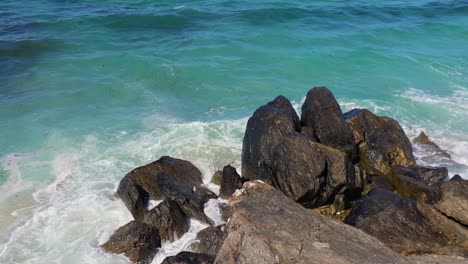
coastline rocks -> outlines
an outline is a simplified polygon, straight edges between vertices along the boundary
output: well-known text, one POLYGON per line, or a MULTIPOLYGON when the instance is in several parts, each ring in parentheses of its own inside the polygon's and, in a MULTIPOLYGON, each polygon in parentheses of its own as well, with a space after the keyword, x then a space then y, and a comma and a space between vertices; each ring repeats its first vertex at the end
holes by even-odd
POLYGON ((416 137, 413 139, 413 143, 424 147, 435 152, 439 155, 446 158, 451 159, 451 155, 446 151, 441 149, 438 145, 431 140, 429 138, 424 132, 420 132, 420 134, 416 137))
POLYGON ((226 199, 230 197, 235 191, 236 190, 241 188, 242 186, 243 181, 241 177, 237 172, 235 168, 229 165, 228 165, 223 168, 223 170, 221 180, 219 197, 226 199))
POLYGON ((216 256, 226 236, 225 229, 225 224, 214 227, 208 227, 204 229, 197 233, 196 240, 199 241, 195 244, 194 249, 195 252, 209 255, 216 256))
POLYGON ((314 135, 313 139, 323 144, 340 150, 346 153, 353 162, 357 157, 357 151, 352 133, 344 118, 340 107, 332 93, 325 87, 314 87, 308 92, 304 103, 302 106, 301 125, 310 128, 306 133, 314 135))
POLYGON ((402 166, 398 166, 393 168, 387 175, 389 181, 393 187, 395 191, 399 194, 404 197, 413 199, 424 202, 429 202, 432 198, 435 188, 424 183, 420 178, 419 174, 417 170, 402 166))
POLYGON ((157 251, 157 248, 161 246, 158 230, 153 228, 147 224, 136 221, 132 221, 116 230, 106 243, 101 246, 104 250, 117 254, 121 254, 124 253, 132 262, 139 263, 150 263, 157 251))
POLYGON ((211 181, 211 183, 219 185, 221 184, 222 172, 222 170, 217 170, 213 175, 211 181))
POLYGON ((468 247, 468 230, 462 226, 441 214, 432 206, 402 197, 388 190, 374 189, 369 192, 367 196, 363 198, 355 204, 350 213, 345 220, 346 223, 362 230, 381 241, 396 252, 406 255, 417 254, 445 254, 466 255, 468 247))
POLYGON ((356 144, 358 143, 360 163, 365 171, 371 171, 375 169, 386 175, 393 166, 401 165, 404 166, 410 166, 415 164, 411 142, 408 138, 398 122, 391 118, 378 116, 365 109, 355 109, 343 114, 353 133, 356 144))
POLYGON ((464 180, 457 180, 453 181, 442 182, 440 186, 437 191, 437 201, 433 204, 437 209, 445 215, 453 219, 468 228, 468 181, 464 180))
POLYGON ((173 200, 167 197, 165 200, 155 207, 148 212, 144 217, 144 222, 158 230, 161 240, 173 241, 178 238, 179 238, 188 231, 189 227, 189 222, 184 213, 177 203, 173 200))
POLYGON ((254 263, 258 264, 285 263, 405 263, 405 259, 388 248, 384 246, 381 242, 354 228, 311 212, 269 185, 258 181, 245 182, 242 189, 238 194, 232 196, 229 203, 234 213, 226 225, 226 237, 215 259, 215 263, 254 263))
POLYGON ((162 263, 160 264, 209 264, 213 263, 213 257, 205 254, 190 252, 189 252, 184 251, 179 253, 175 256, 166 257, 162 263))
POLYGON ((292 132, 300 130, 299 118, 296 113, 289 100, 282 96, 278 96, 272 101, 256 110, 253 115, 248 121, 243 141, 242 154, 242 177, 249 179, 269 180, 271 174, 268 168, 273 148, 281 141, 284 136, 292 132))
POLYGON ((117 191, 117 195, 121 198, 127 208, 131 213, 133 217, 137 220, 142 221, 144 216, 146 212, 146 206, 149 200, 149 196, 147 192, 140 187, 135 184, 131 180, 127 178, 123 178, 120 183, 117 191))

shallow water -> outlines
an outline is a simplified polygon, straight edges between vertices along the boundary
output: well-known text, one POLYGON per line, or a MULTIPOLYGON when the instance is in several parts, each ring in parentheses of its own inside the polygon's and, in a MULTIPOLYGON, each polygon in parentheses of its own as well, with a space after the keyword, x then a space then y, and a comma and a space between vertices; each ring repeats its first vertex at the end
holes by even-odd
MULTIPOLYGON (((113 195, 119 180, 130 170, 166 155, 190 160, 201 169, 206 183, 214 171, 229 163, 240 169, 241 144, 247 118, 259 106, 281 94, 292 100, 297 109, 311 86, 325 85, 333 91, 345 111, 359 106, 398 119, 411 139, 423 130, 452 155, 453 161, 441 160, 425 150, 416 148, 419 163, 448 166, 450 175, 458 173, 467 179, 468 175, 468 1, 313 1, 280 2, 276 1, 162 1, 98 0, 76 1, 40 0, 20 1, 2 0, 0 7, 0 165, 0 263, 127 263, 125 258, 104 253, 98 248, 117 227, 131 220, 131 215, 113 195)), ((178 241, 164 246, 155 263, 187 246, 203 226, 194 221, 190 232, 178 241)), ((217 217, 214 200, 206 207, 212 217, 217 217)))

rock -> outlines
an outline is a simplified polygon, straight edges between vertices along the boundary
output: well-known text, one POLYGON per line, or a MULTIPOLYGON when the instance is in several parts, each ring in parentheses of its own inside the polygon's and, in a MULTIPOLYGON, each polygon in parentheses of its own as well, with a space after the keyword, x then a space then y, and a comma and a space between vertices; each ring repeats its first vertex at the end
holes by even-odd
POLYGON ((445 215, 453 219, 468 228, 468 181, 462 180, 449 181, 441 183, 437 191, 436 201, 434 204, 437 209, 445 215))
POLYGON ((243 181, 242 181, 241 177, 237 172, 235 168, 229 165, 228 165, 223 168, 223 174, 222 172, 220 191, 219 196, 224 199, 228 199, 235 191, 236 189, 240 189, 242 186, 243 181))
POLYGON ((413 139, 413 143, 416 144, 420 145, 434 151, 435 152, 439 155, 445 157, 449 159, 451 159, 451 155, 446 151, 441 149, 437 144, 430 140, 428 136, 423 132, 420 132, 420 133, 417 137, 413 139))
POLYGON ((381 242, 354 228, 341 223, 311 212, 287 197, 282 193, 269 185, 258 181, 252 181, 243 184, 243 190, 232 196, 229 203, 233 210, 233 215, 226 225, 226 231, 227 235, 215 259, 215 263, 254 263, 259 264, 284 263, 404 263, 406 259, 387 248, 381 242))
MULTIPOLYGON (((302 107, 301 124, 312 129, 314 135, 313 139, 314 139, 323 144, 340 150, 347 154, 352 161, 356 160, 357 156, 357 150, 352 133, 344 118, 340 107, 330 90, 325 87, 315 87, 309 91, 302 107)), ((307 130, 307 134, 311 134, 311 132, 307 130)))
POLYGON ((203 186, 197 186, 193 188, 195 193, 202 201, 204 203, 208 202, 211 199, 217 199, 218 197, 216 194, 207 188, 203 186))
POLYGON ((221 184, 222 172, 221 170, 217 170, 213 175, 211 180, 211 184, 212 183, 219 185, 221 184))
POLYGON ((414 165, 416 166, 411 166, 410 169, 415 170, 417 173, 417 177, 424 182, 429 185, 433 185, 433 184, 441 182, 446 179, 448 179, 448 171, 446 167, 436 167, 424 166, 414 165))
POLYGON ((457 174, 453 176, 450 180, 451 181, 463 181, 464 179, 459 175, 457 174))
POLYGON ((281 141, 284 136, 292 132, 300 130, 300 126, 299 119, 289 100, 282 96, 278 96, 272 101, 256 110, 253 115, 248 121, 243 141, 242 156, 242 176, 247 179, 253 179, 268 180, 271 174, 266 167, 269 163, 273 148, 281 141))
POLYGON ((413 199, 424 202, 429 202, 432 198, 433 193, 435 190, 435 188, 428 185, 422 181, 420 176, 417 170, 406 167, 400 166, 395 166, 387 175, 389 181, 394 188, 398 193, 404 197, 413 199))
POLYGON ((214 227, 208 227, 202 230, 198 233, 196 238, 198 242, 194 247, 194 252, 215 256, 219 250, 227 234, 224 232, 225 224, 214 227))
POLYGON ((166 257, 162 263, 163 264, 209 264, 213 263, 213 257, 208 255, 204 254, 189 252, 181 252, 174 256, 166 257))
POLYGON ((468 259, 462 257, 458 257, 438 255, 415 255, 413 256, 408 256, 407 259, 408 259, 410 263, 417 264, 468 264, 468 259))
POLYGON ((158 230, 144 223, 136 221, 132 221, 116 230, 109 240, 101 246, 105 250, 116 254, 120 254, 124 253, 132 262, 139 263, 151 263, 154 256, 161 245, 158 230))
POLYGON ((457 223, 442 215, 432 206, 402 197, 388 190, 374 189, 369 192, 368 195, 356 203, 345 220, 346 223, 362 230, 381 241, 396 252, 406 255, 415 254, 465 254, 468 244, 468 230, 457 223))
POLYGON ((230 207, 226 204, 225 203, 221 203, 219 204, 219 208, 221 215, 221 219, 225 222, 229 221, 228 220, 232 215, 232 211, 230 207))
POLYGON ((362 167, 365 171, 369 171, 373 169, 378 169, 382 174, 387 174, 393 166, 410 166, 415 164, 415 160, 413 155, 413 151, 411 143, 397 121, 388 117, 379 117, 365 109, 355 109, 343 114, 353 133, 355 141, 358 145, 359 151, 359 157, 362 167))
POLYGON ((131 213, 136 220, 142 221, 143 217, 146 212, 146 208, 149 198, 148 193, 140 187, 136 185, 128 178, 124 178, 120 183, 119 187, 117 191, 117 195, 121 198, 127 208, 131 213))
POLYGON ((166 198, 165 200, 152 209, 146 214, 144 218, 144 222, 156 229, 158 229, 161 240, 173 241, 178 238, 179 238, 188 231, 189 227, 189 222, 186 216, 182 210, 176 202, 170 198, 166 198))
POLYGON ((344 192, 347 187, 354 188, 355 182, 355 173, 353 164, 350 162, 345 153, 313 141, 306 136, 299 133, 293 133, 283 138, 282 142, 277 145, 273 152, 271 170, 273 174, 272 181, 282 192, 299 203, 308 208, 314 208, 328 203, 332 203, 336 194, 344 192))

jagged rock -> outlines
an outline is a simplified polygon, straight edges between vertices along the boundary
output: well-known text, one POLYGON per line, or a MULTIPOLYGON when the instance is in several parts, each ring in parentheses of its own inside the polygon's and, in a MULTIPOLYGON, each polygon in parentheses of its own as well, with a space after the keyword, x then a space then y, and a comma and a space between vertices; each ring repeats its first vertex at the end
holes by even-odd
POLYGON ((184 251, 186 252, 181 252, 179 253, 175 256, 166 257, 162 263, 163 264, 209 264, 213 263, 213 257, 209 255, 191 252, 188 252, 184 251))
POLYGON ((166 240, 173 241, 178 238, 179 238, 188 231, 189 227, 189 223, 187 217, 177 203, 173 200, 167 197, 165 200, 152 209, 146 214, 144 218, 144 222, 159 230, 159 233, 161 240, 166 240))
POLYGON ((343 114, 339 105, 330 90, 325 87, 313 87, 308 93, 305 101, 302 107, 301 124, 312 129, 306 132, 314 135, 313 139, 321 143, 335 148, 345 152, 353 162, 357 157, 357 150, 351 130, 344 119, 343 114))
POLYGON ((429 138, 424 132, 420 132, 420 133, 417 137, 413 139, 413 143, 416 144, 423 146, 432 150, 441 156, 445 157, 449 159, 451 158, 451 156, 447 151, 443 150, 435 143, 431 140, 429 138))
POLYGON ((463 181, 464 179, 459 175, 457 174, 453 176, 450 180, 451 181, 463 181))
POLYGON ((378 169, 382 174, 387 174, 393 166, 410 166, 415 164, 412 147, 411 143, 397 121, 388 117, 379 117, 365 109, 355 109, 343 114, 353 133, 356 144, 358 143, 360 163, 365 171, 369 172, 373 169, 378 169))
POLYGON ((422 166, 417 165, 409 167, 417 172, 417 177, 424 182, 429 185, 433 185, 433 184, 441 182, 446 179, 448 179, 448 171, 446 167, 438 167, 422 166))
POLYGON ((400 166, 395 166, 387 175, 389 181, 396 191, 403 197, 415 199, 419 201, 425 202, 429 202, 432 198, 435 188, 426 184, 426 183, 422 181, 417 170, 406 167, 400 166))
POLYGON ((235 168, 229 165, 228 165, 223 168, 223 174, 222 172, 220 191, 219 196, 224 199, 228 198, 234 193, 236 189, 240 189, 242 186, 243 181, 241 177, 237 172, 235 168))
POLYGON ((292 132, 300 130, 300 126, 299 119, 289 100, 282 96, 278 96, 272 101, 256 110, 253 115, 248 121, 243 141, 242 156, 242 176, 247 179, 253 179, 268 180, 271 174, 267 169, 273 148, 281 141, 284 136, 292 132))
POLYGON ((208 202, 211 199, 217 199, 218 197, 216 194, 207 188, 203 186, 195 186, 197 187, 193 187, 193 189, 195 193, 202 201, 204 203, 208 202))
POLYGON ((225 222, 229 221, 228 220, 232 215, 232 211, 230 207, 226 204, 225 203, 221 203, 219 204, 219 208, 221 215, 221 219, 225 222))
POLYGON ((214 227, 208 227, 198 232, 196 239, 198 241, 194 247, 194 252, 215 256, 219 250, 227 234, 224 232, 225 224, 214 227))
POLYGON ((149 196, 147 192, 140 187, 136 185, 128 178, 125 178, 121 180, 117 193, 117 194, 122 200, 127 208, 131 213, 136 220, 142 221, 143 217, 146 212, 146 206, 149 200, 149 196))
POLYGON ((157 248, 161 246, 158 230, 144 223, 136 221, 132 221, 116 230, 109 240, 101 246, 105 250, 116 254, 120 254, 124 253, 132 262, 139 263, 151 263, 152 260, 157 251, 157 248))
POLYGON ((455 220, 461 224, 468 228, 468 181, 462 180, 457 180, 453 181, 442 182, 440 186, 437 191, 436 201, 434 204, 437 209, 444 214, 449 217, 455 220))
POLYGON ((287 197, 282 193, 269 185, 258 181, 244 183, 243 190, 232 196, 229 203, 234 212, 226 226, 227 235, 215 259, 215 263, 252 263, 261 264, 282 263, 286 264, 291 263, 405 263, 405 259, 388 248, 384 246, 381 242, 354 228, 320 215, 311 212, 287 197))
POLYGON ((348 189, 351 190, 356 187, 354 164, 350 162, 345 153, 338 150, 313 141, 306 136, 298 133, 293 133, 283 138, 282 142, 277 145, 273 152, 271 170, 273 174, 273 184, 289 197, 306 207, 313 208, 328 203, 332 203, 336 194, 341 193, 348 189))
POLYGON ((222 172, 221 170, 217 170, 213 175, 211 180, 211 184, 212 183, 219 185, 221 184, 222 172))
POLYGON ((468 230, 464 227, 439 213, 433 206, 402 197, 388 190, 374 189, 369 192, 368 195, 359 201, 353 206, 352 210, 345 220, 345 222, 362 230, 381 241, 396 252, 406 255, 415 254, 448 254, 463 255, 467 253, 468 245, 468 230))

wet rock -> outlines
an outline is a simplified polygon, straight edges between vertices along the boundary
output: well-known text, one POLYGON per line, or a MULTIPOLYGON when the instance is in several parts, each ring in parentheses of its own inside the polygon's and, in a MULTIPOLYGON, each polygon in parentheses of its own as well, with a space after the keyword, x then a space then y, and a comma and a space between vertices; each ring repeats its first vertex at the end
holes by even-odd
POLYGON ((209 264, 213 263, 213 257, 209 255, 191 252, 188 252, 184 251, 186 252, 181 252, 179 253, 175 256, 166 257, 162 263, 163 264, 209 264))
POLYGON ((203 186, 197 186, 193 188, 193 189, 195 193, 202 201, 204 203, 208 202, 211 199, 217 199, 218 197, 216 194, 207 188, 203 186))
POLYGON ((225 203, 221 203, 219 204, 219 208, 221 215, 221 219, 225 222, 229 221, 228 220, 232 215, 232 211, 230 207, 226 204, 225 203))
POLYGON ((468 181, 462 180, 457 180, 453 181, 442 182, 440 186, 437 191, 437 196, 436 201, 434 204, 437 209, 445 215, 453 219, 468 228, 468 181))
POLYGON ((144 222, 156 229, 158 229, 161 240, 173 241, 178 238, 179 238, 188 231, 189 227, 189 222, 186 216, 182 210, 176 202, 170 198, 166 198, 166 199, 147 213, 144 218, 144 222))
POLYGON ((139 263, 151 263, 152 260, 157 251, 157 248, 161 246, 158 230, 144 223, 136 221, 132 221, 116 230, 109 240, 101 246, 105 250, 116 254, 120 254, 124 253, 132 262, 139 263))
POLYGON ((306 136, 298 133, 294 133, 284 137, 283 141, 277 145, 273 152, 271 170, 273 174, 273 183, 284 193, 291 198, 308 208, 312 208, 320 206, 327 203, 332 203, 336 194, 343 193, 349 186, 349 189, 356 187, 354 166, 349 160, 345 153, 313 141, 306 136))
POLYGON ((370 171, 377 168, 382 174, 387 174, 393 166, 411 166, 415 164, 415 160, 413 155, 413 151, 411 143, 397 121, 391 118, 378 116, 365 109, 355 109, 343 114, 353 133, 356 144, 358 143, 360 164, 365 171, 370 171))
POLYGON ((214 227, 209 227, 202 230, 198 233, 196 238, 198 241, 194 247, 194 252, 215 256, 219 250, 227 234, 224 232, 225 224, 214 227))
POLYGON ((253 115, 248 121, 243 141, 242 156, 242 176, 247 179, 253 179, 268 180, 271 174, 267 168, 270 161, 272 150, 282 139, 286 135, 292 132, 300 130, 300 126, 299 119, 289 100, 282 96, 279 96, 272 101, 256 110, 253 115))
POLYGON ((356 203, 353 207, 345 222, 362 230, 381 241, 396 252, 406 255, 415 254, 454 254, 465 255, 467 248, 468 234, 468 230, 462 226, 441 214, 432 206, 402 197, 388 190, 374 189, 369 192, 368 195, 356 203))
POLYGON ((388 263, 405 263, 405 259, 383 245, 380 241, 369 236, 361 231, 341 223, 311 212, 287 197, 282 193, 269 185, 256 181, 244 183, 244 189, 237 195, 232 196, 229 203, 233 210, 233 215, 226 225, 226 231, 227 235, 215 259, 215 263, 254 263, 258 264, 269 263, 388 263))
POLYGON ((425 202, 429 202, 432 198, 435 188, 426 184, 426 183, 422 181, 420 176, 417 170, 411 168, 400 166, 395 166, 387 175, 389 181, 393 187, 395 191, 399 193, 402 197, 411 198, 420 201, 425 202))
POLYGON ((136 220, 142 221, 143 217, 146 212, 146 208, 149 198, 149 196, 147 192, 127 178, 124 178, 120 183, 117 194, 122 200, 127 208, 131 213, 136 220))
POLYGON ((223 168, 223 174, 222 172, 220 191, 219 196, 224 199, 228 199, 235 191, 236 190, 241 188, 243 182, 241 177, 237 172, 235 168, 229 165, 228 165, 223 168))
POLYGON ((435 143, 431 140, 429 138, 424 132, 420 132, 420 133, 417 137, 413 139, 413 143, 416 144, 418 144, 435 152, 439 155, 445 157, 449 159, 451 159, 451 155, 446 151, 442 149, 435 143))
MULTIPOLYGON (((308 92, 305 102, 302 107, 301 123, 303 126, 310 127, 314 135, 313 139, 315 139, 319 142, 326 145, 340 150, 347 154, 349 158, 353 161, 357 158, 357 150, 351 130, 344 119, 343 114, 339 105, 330 90, 325 87, 315 87, 308 92)), ((311 130, 306 133, 311 135, 311 130)))
POLYGON ((451 181, 463 181, 464 179, 459 175, 457 174, 453 176, 450 180, 451 181))
POLYGON ((211 184, 212 183, 219 185, 221 184, 222 172, 222 170, 217 170, 213 175, 211 180, 211 184))

